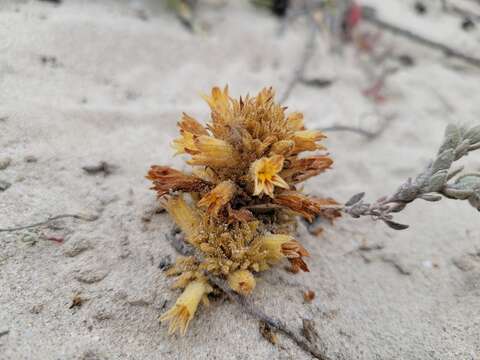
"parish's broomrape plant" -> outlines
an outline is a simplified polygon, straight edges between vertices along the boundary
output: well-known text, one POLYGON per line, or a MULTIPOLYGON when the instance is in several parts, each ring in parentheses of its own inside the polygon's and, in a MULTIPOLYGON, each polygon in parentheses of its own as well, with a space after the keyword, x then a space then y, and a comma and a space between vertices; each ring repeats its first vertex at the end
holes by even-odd
POLYGON ((201 301, 208 303, 207 295, 214 289, 208 280, 208 275, 224 278, 232 290, 242 295, 249 295, 255 288, 255 274, 268 269, 284 260, 290 261, 291 272, 309 271, 304 259, 309 253, 294 236, 296 225, 295 217, 299 215, 309 220, 320 216, 331 220, 341 215, 335 200, 310 197, 300 191, 300 183, 331 168, 332 160, 325 152, 325 148, 319 142, 326 137, 322 132, 305 128, 302 114, 297 112, 286 114, 286 108, 274 101, 274 91, 270 88, 263 89, 257 96, 234 99, 229 96, 227 86, 224 90, 214 87, 210 96, 204 96, 211 110, 211 119, 205 126, 185 113, 179 123, 180 137, 172 142, 177 154, 185 154, 190 157, 186 164, 192 165, 192 173, 185 173, 166 166, 152 166, 147 176, 153 183, 153 188, 163 200, 165 208, 183 233, 186 242, 193 246, 201 256, 182 257, 167 271, 168 275, 177 276, 174 288, 185 288, 173 307, 160 317, 161 321, 170 321, 169 333, 173 333, 177 330, 184 334, 201 301), (318 153, 302 156, 305 151, 318 153))

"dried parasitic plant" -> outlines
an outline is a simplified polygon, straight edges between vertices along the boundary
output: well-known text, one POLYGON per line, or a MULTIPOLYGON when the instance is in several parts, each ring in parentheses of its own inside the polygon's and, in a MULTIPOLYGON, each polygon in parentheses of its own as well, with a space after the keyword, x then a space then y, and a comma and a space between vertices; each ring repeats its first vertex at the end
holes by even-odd
POLYGON ((152 166, 147 176, 168 212, 183 233, 185 241, 195 249, 195 256, 182 257, 167 271, 167 275, 178 276, 173 288, 184 288, 183 292, 171 309, 161 316, 161 321, 170 321, 169 333, 178 331, 184 334, 200 303, 208 303, 207 295, 213 290, 214 284, 209 282, 209 276, 223 278, 232 290, 242 295, 249 295, 255 287, 255 275, 284 260, 289 260, 291 272, 308 271, 308 267, 303 258, 309 256, 308 252, 294 236, 297 215, 301 216, 310 221, 318 216, 332 220, 341 215, 335 200, 310 197, 301 192, 299 185, 304 181, 323 172, 331 167, 333 161, 325 152, 324 146, 319 143, 325 136, 322 132, 305 128, 302 114, 297 112, 286 114, 286 108, 274 101, 274 91, 270 88, 263 89, 257 96, 234 99, 229 96, 227 86, 223 91, 215 86, 209 96, 204 96, 211 110, 211 119, 205 126, 185 113, 179 123, 180 137, 172 142, 177 154, 186 154, 191 157, 186 163, 192 167, 192 173, 185 173, 166 166, 152 166), (301 155, 306 152, 317 152, 306 156, 301 155))

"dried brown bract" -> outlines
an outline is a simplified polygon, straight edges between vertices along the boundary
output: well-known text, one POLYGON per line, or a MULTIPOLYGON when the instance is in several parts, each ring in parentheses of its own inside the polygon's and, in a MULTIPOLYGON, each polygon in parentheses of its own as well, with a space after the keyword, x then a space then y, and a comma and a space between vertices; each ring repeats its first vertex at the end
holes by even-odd
POLYGON ((324 151, 324 146, 319 143, 325 136, 322 132, 305 129, 302 113, 285 114, 287 109, 274 101, 274 91, 270 88, 263 89, 255 96, 236 99, 231 98, 227 88, 221 90, 215 86, 209 96, 204 97, 211 109, 211 119, 205 126, 185 113, 178 125, 180 129, 180 137, 173 141, 173 146, 177 154, 184 154, 188 156, 187 164, 192 165, 192 173, 186 173, 164 166, 153 166, 146 177, 154 183, 152 188, 163 199, 165 208, 183 233, 186 242, 193 246, 201 256, 181 258, 166 274, 178 277, 173 287, 185 289, 172 309, 162 315, 161 320, 170 322, 170 331, 184 333, 200 302, 206 302, 208 293, 213 290, 207 276, 213 275, 225 279, 232 290, 242 295, 249 295, 256 286, 255 275, 282 261, 290 261, 292 272, 309 271, 304 259, 309 253, 294 236, 297 214, 310 221, 319 216, 331 220, 339 216, 338 205, 334 200, 309 197, 297 189, 298 184, 329 169, 333 162, 326 152, 302 157, 303 152, 324 151))

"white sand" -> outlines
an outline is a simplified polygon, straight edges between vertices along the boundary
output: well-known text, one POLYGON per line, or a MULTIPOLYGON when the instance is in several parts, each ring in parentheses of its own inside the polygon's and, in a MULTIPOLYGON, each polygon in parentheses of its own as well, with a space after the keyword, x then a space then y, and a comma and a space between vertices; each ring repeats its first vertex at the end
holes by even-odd
MULTIPOLYGON (((211 27, 205 35, 191 35, 153 0, 146 2, 65 0, 61 6, 35 1, 3 1, 0 5, 0 117, 9 117, 0 122, 0 160, 11 157, 11 164, 0 172, 0 179, 13 184, 0 195, 0 228, 39 221, 61 213, 99 214, 97 222, 84 222, 66 219, 39 230, 0 234, 0 334, 0 359, 310 359, 289 340, 281 335, 276 348, 259 336, 258 323, 229 301, 214 301, 209 309, 200 309, 185 338, 169 337, 157 318, 177 298, 157 264, 165 254, 177 255, 163 237, 171 223, 166 214, 154 214, 148 223, 141 219, 156 206, 155 196, 144 176, 151 163, 183 166, 181 158, 172 158, 168 144, 176 134, 175 124, 183 110, 204 120, 208 117, 207 107, 198 95, 213 86, 228 83, 234 95, 253 93, 268 84, 283 92, 299 59, 305 42, 305 25, 300 21, 289 26, 283 37, 278 35, 279 23, 268 14, 244 5, 231 5, 219 10, 204 5, 199 17, 211 27), (86 174, 81 168, 103 160, 119 166, 110 176, 86 174), (80 307, 68 309, 76 293, 88 300, 80 307), (66 238, 63 245, 44 239, 42 235, 66 238), (136 11, 143 6, 150 20, 140 20, 136 11), (55 57, 55 63, 41 61, 42 56, 55 57), (24 160, 33 155, 37 162, 24 160)), ((300 329, 302 318, 314 319, 321 339, 332 359, 480 359, 480 257, 471 255, 480 249, 479 215, 466 203, 444 201, 435 204, 415 202, 397 217, 412 228, 398 233, 372 220, 343 219, 318 238, 310 236, 302 226, 299 237, 311 253, 309 273, 294 276, 279 268, 263 275, 252 298, 269 313, 300 329), (354 250, 363 242, 385 245, 383 249, 361 254, 354 250), (303 304, 302 291, 312 289, 317 295, 312 304, 303 304)), ((440 55, 386 35, 381 42, 414 57, 416 66, 401 69, 386 81, 386 102, 378 108, 381 114, 396 115, 387 131, 372 142, 349 133, 332 133, 327 145, 336 161, 334 170, 305 185, 311 192, 328 194, 344 202, 351 194, 365 190, 370 200, 393 191, 405 179, 420 171, 438 147, 445 125, 453 120, 471 123, 480 120, 480 75, 478 69, 462 67, 440 55)), ((304 111, 309 127, 342 123, 370 127, 378 122, 375 107, 361 92, 369 83, 350 49, 341 57, 332 56, 320 42, 307 72, 309 76, 335 78, 335 84, 323 90, 298 85, 287 103, 290 109, 304 111)), ((449 19, 441 29, 464 40, 466 35, 450 28, 456 24, 449 19)), ((467 160, 471 170, 480 170, 478 153, 467 160)), ((464 44, 478 44, 478 28, 464 44)), ((422 30, 427 36, 432 21, 429 17, 422 30)), ((404 3, 396 5, 405 12, 412 11, 404 3)))

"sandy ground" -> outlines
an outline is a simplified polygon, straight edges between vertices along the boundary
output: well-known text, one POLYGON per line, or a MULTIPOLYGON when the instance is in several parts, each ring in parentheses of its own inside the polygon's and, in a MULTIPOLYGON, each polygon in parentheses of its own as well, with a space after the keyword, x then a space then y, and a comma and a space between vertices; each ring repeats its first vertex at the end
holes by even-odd
MULTIPOLYGON (((204 120, 208 109, 198 95, 214 85, 229 84, 234 96, 272 85, 282 94, 304 49, 306 25, 299 19, 279 35, 280 23, 268 13, 234 2, 220 10, 205 5, 199 14, 206 31, 193 36, 154 1, 65 1, 60 7, 37 1, 2 1, 0 8, 0 163, 9 163, 0 173, 0 179, 12 185, 0 194, 0 228, 36 222, 61 213, 80 213, 99 216, 94 222, 64 219, 39 229, 0 234, 0 359, 310 359, 288 339, 280 335, 278 346, 273 346, 260 336, 257 323, 234 304, 221 299, 200 310, 186 337, 169 337, 157 318, 177 297, 158 265, 165 255, 177 256, 163 236, 172 224, 167 215, 154 213, 157 203, 144 176, 150 164, 182 165, 182 158, 172 158, 168 144, 175 135, 175 124, 183 110, 204 120), (117 166, 109 176, 87 174, 81 167, 104 161, 117 166), (87 301, 71 309, 72 299, 78 295, 87 301), (45 239, 64 238, 63 244, 45 239), (145 21, 139 14, 139 9, 149 16, 145 21)), ((416 202, 398 216, 398 220, 410 224, 411 229, 398 233, 370 220, 343 219, 319 237, 311 236, 302 224, 299 236, 310 252, 310 273, 293 276, 280 267, 262 276, 252 298, 262 309, 299 329, 303 318, 315 320, 320 337, 319 342, 333 359, 480 359, 480 240, 479 215, 466 203, 444 201, 435 204, 416 202), (312 304, 304 304, 302 292, 309 289, 317 294, 312 304), (367 252, 357 250, 360 243, 380 248, 367 252)), ((320 39, 306 74, 335 80, 325 90, 298 85, 287 102, 288 108, 303 111, 309 127, 329 126, 334 123, 360 125, 373 129, 386 117, 393 117, 387 130, 378 138, 369 141, 353 133, 331 133, 327 144, 336 162, 334 170, 305 185, 310 192, 328 194, 344 202, 351 194, 365 190, 370 200, 393 191, 404 179, 417 173, 437 150, 446 123, 457 121, 472 123, 480 119, 480 72, 388 35, 380 41, 415 59, 414 66, 401 68, 387 79, 384 104, 376 105, 361 93, 370 84, 353 50, 345 49, 342 56, 329 53, 327 37, 320 39)), ((443 29, 467 50, 473 48, 461 30, 451 30, 451 20, 443 29)), ((480 170, 480 157, 473 155, 467 160, 471 170, 480 170)), ((470 34, 478 48, 479 29, 470 34)), ((426 22, 436 24, 432 13, 426 22)))

